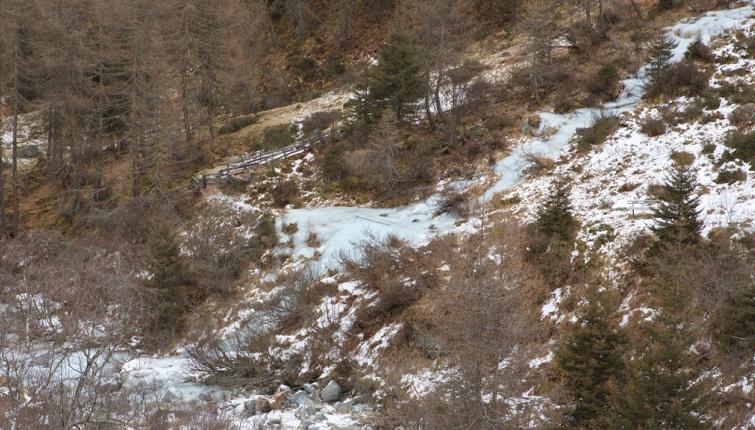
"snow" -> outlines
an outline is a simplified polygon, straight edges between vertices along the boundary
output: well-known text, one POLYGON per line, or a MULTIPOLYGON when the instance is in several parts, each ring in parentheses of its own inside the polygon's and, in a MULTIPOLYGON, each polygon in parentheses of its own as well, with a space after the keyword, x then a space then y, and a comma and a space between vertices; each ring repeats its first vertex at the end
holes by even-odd
MULTIPOLYGON (((617 228, 623 237, 647 228, 647 220, 628 218, 630 202, 643 196, 649 184, 659 181, 668 167, 667 153, 675 149, 685 149, 698 155, 695 166, 709 191, 702 197, 707 230, 733 220, 744 222, 755 212, 755 194, 752 175, 743 183, 725 186, 712 183, 712 163, 700 155, 701 143, 707 139, 719 140, 726 129, 725 123, 697 124, 673 130, 662 137, 651 139, 639 133, 638 120, 630 120, 626 128, 612 138, 583 164, 583 171, 593 173, 593 178, 583 178, 573 189, 575 208, 586 226, 604 224, 617 228), (640 186, 625 195, 616 190, 622 181, 636 181, 640 186), (601 209, 599 202, 605 198, 610 204, 608 209, 601 209)), ((462 222, 447 214, 436 215, 438 200, 436 196, 397 208, 352 207, 338 206, 289 209, 281 212, 277 224, 283 243, 290 239, 292 250, 278 249, 280 253, 290 253, 295 259, 309 260, 320 269, 337 267, 342 253, 353 256, 362 241, 395 235, 414 245, 424 244, 437 235, 473 231, 479 227, 481 220, 474 218, 462 222), (296 222, 300 229, 290 237, 282 232, 282 226, 296 222), (308 243, 309 233, 316 234, 319 244, 308 243)), ((642 82, 646 71, 643 67, 636 75, 624 81, 624 91, 618 100, 595 109, 581 109, 565 115, 542 112, 539 136, 522 142, 493 167, 497 180, 480 196, 479 203, 491 201, 497 193, 508 191, 531 197, 523 200, 520 210, 531 213, 535 201, 548 188, 549 177, 524 181, 529 154, 556 157, 565 153, 577 129, 586 126, 602 111, 630 114, 637 106, 643 93, 642 82)), ((225 396, 220 388, 197 384, 186 354, 170 357, 141 357, 125 363, 122 370, 125 386, 146 385, 155 386, 155 397, 188 402, 215 395, 225 396)), ((689 44, 699 37, 705 40, 730 28, 750 24, 753 5, 749 2, 745 7, 708 13, 699 18, 672 26, 668 29, 679 45, 673 55, 677 61, 689 44)), ((334 278, 323 278, 322 283, 338 286, 339 298, 325 298, 318 309, 320 326, 337 320, 341 334, 350 329, 354 317, 343 302, 357 296, 366 301, 359 284, 352 282, 340 283, 334 278)), ((373 366, 381 351, 389 347, 391 340, 402 328, 400 321, 384 325, 372 336, 358 344, 353 359, 362 366, 373 366)), ((250 427, 279 423, 282 428, 298 428, 301 423, 292 410, 286 410, 249 418, 243 422, 250 427)), ((447 369, 406 376, 402 379, 417 394, 429 391, 446 376, 447 369)), ((355 425, 351 417, 328 410, 324 413, 325 421, 317 426, 324 428, 339 428, 355 425)), ((304 331, 290 336, 279 336, 279 340, 289 343, 288 348, 274 351, 282 356, 305 345, 302 339, 308 334, 304 331)), ((563 293, 557 289, 541 309, 542 318, 554 318, 563 293)), ((252 205, 226 196, 216 196, 240 211, 257 211, 252 205)), ((287 112, 299 119, 325 106, 313 104, 300 112, 287 112)), ((334 94, 326 100, 329 107, 341 104, 347 97, 341 94, 334 94)), ((530 367, 539 367, 553 359, 550 354, 530 361, 530 367)), ((639 308, 627 314, 625 324, 634 311, 652 319, 653 309, 639 308)), ((741 389, 751 391, 752 382, 747 380, 741 389)), ((733 108, 723 103, 720 112, 733 108)), ((653 110, 645 110, 644 115, 656 115, 653 110)), ((450 186, 465 187, 467 183, 455 183, 450 186)), ((231 404, 240 405, 236 398, 231 404)), ((569 165, 559 167, 566 171, 569 165)))
MULTIPOLYGON (((394 235, 414 245, 424 244, 437 235, 452 232, 472 231, 479 226, 479 219, 472 218, 462 225, 457 225, 457 220, 449 214, 435 215, 439 196, 435 195, 425 200, 397 208, 327 207, 292 209, 286 211, 278 221, 279 232, 285 224, 295 223, 300 226, 299 231, 292 236, 294 248, 291 253, 294 258, 315 260, 320 269, 338 266, 339 255, 344 253, 353 255, 363 240, 379 239, 394 235), (317 235, 319 243, 315 249, 307 244, 308 230, 317 235)), ((480 203, 485 203, 498 193, 519 185, 524 180, 524 172, 529 164, 528 157, 533 154, 554 158, 567 148, 578 128, 588 127, 595 116, 607 111, 616 114, 633 111, 644 93, 643 84, 647 66, 640 68, 636 75, 623 81, 624 90, 618 99, 599 108, 584 108, 568 114, 540 113, 541 121, 539 132, 543 134, 551 130, 556 131, 546 137, 537 137, 519 144, 505 157, 496 163, 493 169, 499 179, 481 195, 480 203)), ((697 39, 707 40, 729 29, 750 24, 753 11, 753 3, 739 8, 710 12, 696 19, 680 23, 669 28, 669 33, 678 44, 672 60, 680 60, 688 46, 697 39)))

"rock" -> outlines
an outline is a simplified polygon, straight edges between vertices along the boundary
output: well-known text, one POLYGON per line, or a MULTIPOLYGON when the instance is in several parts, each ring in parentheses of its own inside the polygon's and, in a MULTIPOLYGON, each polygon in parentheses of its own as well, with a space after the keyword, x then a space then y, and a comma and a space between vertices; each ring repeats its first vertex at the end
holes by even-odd
POLYGON ((314 405, 310 399, 309 404, 303 404, 297 408, 296 413, 295 411, 295 416, 301 420, 306 419, 316 414, 317 411, 314 405))
POLYGON ((166 402, 171 402, 176 401, 181 399, 181 397, 180 393, 175 392, 175 390, 171 388, 169 388, 164 395, 162 400, 166 402))
POLYGON ((275 394, 286 393, 284 394, 289 394, 292 390, 291 388, 286 385, 283 384, 279 386, 275 394))
POLYGON ((734 124, 738 126, 747 126, 755 124, 755 103, 748 103, 735 108, 732 112, 729 117, 730 121, 734 124))
POLYGON ((255 399, 255 404, 254 408, 256 414, 262 414, 270 412, 272 408, 271 404, 268 399, 262 396, 260 396, 255 399))
POLYGON ((322 390, 320 394, 322 401, 327 403, 337 401, 340 397, 342 393, 341 387, 332 379, 322 390))
POLYGON ((304 384, 302 388, 305 391, 310 395, 316 392, 316 388, 314 385, 310 384, 304 384))
POLYGON ((305 391, 301 390, 294 393, 294 394, 289 397, 288 402, 295 406, 300 406, 303 400, 305 399, 309 401, 313 401, 309 398, 309 394, 305 391))
POLYGON ((275 394, 270 401, 270 405, 272 409, 277 410, 282 409, 288 396, 287 393, 283 392, 281 393, 275 394))
POLYGON ((26 159, 35 158, 39 156, 41 152, 38 146, 34 145, 26 145, 18 148, 17 151, 18 157, 22 159, 26 159))
POLYGON ((353 401, 347 401, 342 403, 340 402, 335 403, 333 406, 336 412, 342 414, 347 414, 351 412, 354 406, 353 401))
POLYGON ((539 115, 532 115, 527 119, 527 123, 529 127, 536 129, 540 127, 541 123, 541 119, 539 115))

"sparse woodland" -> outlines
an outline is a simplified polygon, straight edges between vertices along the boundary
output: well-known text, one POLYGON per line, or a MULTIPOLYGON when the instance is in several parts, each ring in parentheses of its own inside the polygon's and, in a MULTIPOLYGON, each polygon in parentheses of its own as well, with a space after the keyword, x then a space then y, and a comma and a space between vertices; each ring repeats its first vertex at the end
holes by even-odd
POLYGON ((717 38, 686 39, 663 29, 711 10, 738 10, 752 2, 688 0, 524 0, 0 0, 0 429, 477 429, 562 428, 585 429, 737 429, 752 426, 755 338, 755 205, 755 95, 755 28, 742 19, 717 38), (242 157, 290 147, 305 140, 314 144, 260 165, 207 182, 242 157), (614 163, 608 149, 639 142, 667 145, 639 162, 614 163), (556 153, 540 153, 527 143, 551 142, 572 125, 567 144, 556 153), (614 180, 646 171, 659 173, 646 183, 614 180), (585 186, 619 190, 599 202, 585 186), (638 80, 636 101, 625 93, 638 80), (588 121, 567 114, 591 111, 588 121), (516 172, 516 182, 496 187, 516 172), (501 162, 519 156, 514 168, 501 162))

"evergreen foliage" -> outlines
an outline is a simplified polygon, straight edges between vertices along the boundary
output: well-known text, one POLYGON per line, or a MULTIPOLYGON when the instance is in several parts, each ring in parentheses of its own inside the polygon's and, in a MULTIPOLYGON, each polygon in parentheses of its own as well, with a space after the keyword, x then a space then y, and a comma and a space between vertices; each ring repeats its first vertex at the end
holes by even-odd
POLYGON ((180 247, 177 234, 167 227, 161 227, 153 235, 148 244, 150 258, 148 267, 152 277, 149 282, 149 286, 156 292, 157 305, 155 311, 157 326, 159 330, 171 329, 180 324, 180 320, 186 308, 185 285, 189 279, 188 270, 180 253, 180 247))
POLYGON ((378 56, 378 63, 367 72, 367 92, 363 98, 364 105, 369 111, 371 116, 379 116, 382 110, 389 108, 393 110, 398 120, 403 121, 415 113, 415 104, 425 93, 425 81, 423 69, 419 59, 417 50, 411 39, 399 33, 394 33, 380 50, 378 56))
POLYGON ((657 81, 670 65, 670 61, 673 55, 673 50, 676 48, 677 44, 666 32, 662 33, 651 42, 648 52, 649 62, 647 67, 647 71, 651 86, 657 81))
POLYGON ((725 350, 734 352, 745 351, 751 355, 755 348, 755 283, 734 296, 725 308, 726 314, 722 315, 723 319, 719 337, 716 339, 725 350))
POLYGON ((691 349, 694 337, 690 334, 677 314, 663 309, 655 320, 648 322, 641 330, 640 345, 635 354, 635 359, 629 362, 627 382, 619 388, 614 396, 613 412, 607 426, 612 429, 647 428, 689 430, 707 428, 704 419, 712 399, 708 380, 702 376, 702 370, 697 362, 699 358, 691 349))
POLYGON ((653 211, 656 224, 652 229, 662 245, 676 243, 693 244, 699 242, 702 223, 700 219, 699 200, 695 193, 696 184, 693 172, 689 165, 677 165, 663 186, 663 191, 659 197, 660 201, 653 211))
POLYGON ((603 428, 601 421, 610 406, 611 385, 623 379, 624 366, 622 353, 626 340, 619 325, 616 301, 613 294, 607 290, 590 287, 581 310, 581 316, 566 334, 555 354, 556 375, 561 379, 568 397, 567 402, 572 407, 567 414, 567 424, 576 428, 603 428))
POLYGON ((535 225, 537 231, 561 243, 570 243, 572 239, 576 226, 576 221, 573 215, 570 197, 570 188, 568 183, 562 179, 558 179, 554 183, 546 199, 538 210, 535 225))

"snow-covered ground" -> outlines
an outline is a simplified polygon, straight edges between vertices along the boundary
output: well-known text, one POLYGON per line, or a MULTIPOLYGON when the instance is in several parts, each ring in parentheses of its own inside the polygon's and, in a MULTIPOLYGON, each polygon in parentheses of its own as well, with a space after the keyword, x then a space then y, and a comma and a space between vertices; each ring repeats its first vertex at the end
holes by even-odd
MULTIPOLYGON (((624 210, 630 200, 643 198, 649 184, 659 182, 670 163, 668 156, 672 150, 685 150, 696 155, 695 164, 702 184, 709 191, 702 196, 707 230, 732 221, 751 222, 755 209, 752 172, 745 181, 732 185, 713 184, 713 162, 701 154, 703 142, 719 143, 730 127, 725 119, 709 123, 683 125, 658 138, 649 138, 640 132, 638 115, 627 119, 625 126, 589 157, 569 159, 570 143, 578 128, 587 127, 598 112, 632 113, 642 97, 643 68, 633 77, 624 82, 625 90, 618 100, 596 109, 583 109, 564 115, 542 112, 540 132, 549 136, 525 140, 495 165, 496 181, 480 196, 479 203, 490 202, 503 192, 518 194, 522 199, 518 210, 530 214, 550 182, 550 176, 526 180, 524 172, 528 165, 528 154, 536 154, 555 158, 564 155, 564 162, 558 166, 555 173, 571 174, 575 180, 573 195, 575 208, 584 225, 607 224, 626 237, 647 226, 647 221, 630 217, 630 211, 624 210), (618 190, 624 183, 638 183, 638 187, 624 194, 618 190), (585 172, 580 176, 572 173, 577 165, 585 172), (555 129, 555 133, 546 133, 547 129, 555 129)), ((414 244, 425 243, 438 234, 474 230, 481 222, 474 217, 462 223, 449 215, 436 215, 437 196, 399 208, 328 207, 292 209, 282 212, 278 223, 283 242, 290 239, 294 246, 288 250, 296 260, 316 262, 320 269, 337 266, 338 253, 354 253, 360 242, 393 234, 414 244), (282 232, 283 225, 297 223, 298 231, 290 237, 282 232), (317 245, 307 240, 310 232, 317 234, 317 245)), ((163 385, 162 392, 177 394, 179 398, 200 398, 202 387, 184 381, 194 376, 187 367, 183 357, 162 359, 140 358, 123 365, 124 378, 148 378, 151 383, 163 385)), ((688 45, 698 38, 705 41, 730 29, 748 27, 752 24, 753 2, 740 8, 711 12, 697 19, 677 24, 669 29, 678 45, 674 53, 674 60, 680 60, 688 45)), ((358 358, 368 363, 397 330, 391 325, 377 332, 378 339, 366 339, 358 349, 358 358)), ((302 422, 290 411, 276 411, 262 419, 272 420, 284 428, 297 428, 302 422)), ((344 428, 354 424, 335 412, 323 424, 324 428, 344 428)), ((543 310, 544 317, 554 315, 560 298, 555 296, 543 310)), ((338 318, 347 318, 348 310, 335 302, 323 308, 338 310, 338 318)), ((245 399, 236 398, 222 403, 238 411, 245 399)), ((359 290, 353 285, 345 285, 338 290, 346 297, 359 290)), ((725 116, 733 107, 723 102, 718 110, 725 116)), ((639 118, 656 114, 651 107, 639 112, 639 118)), ((211 398, 216 388, 203 387, 211 398)))

